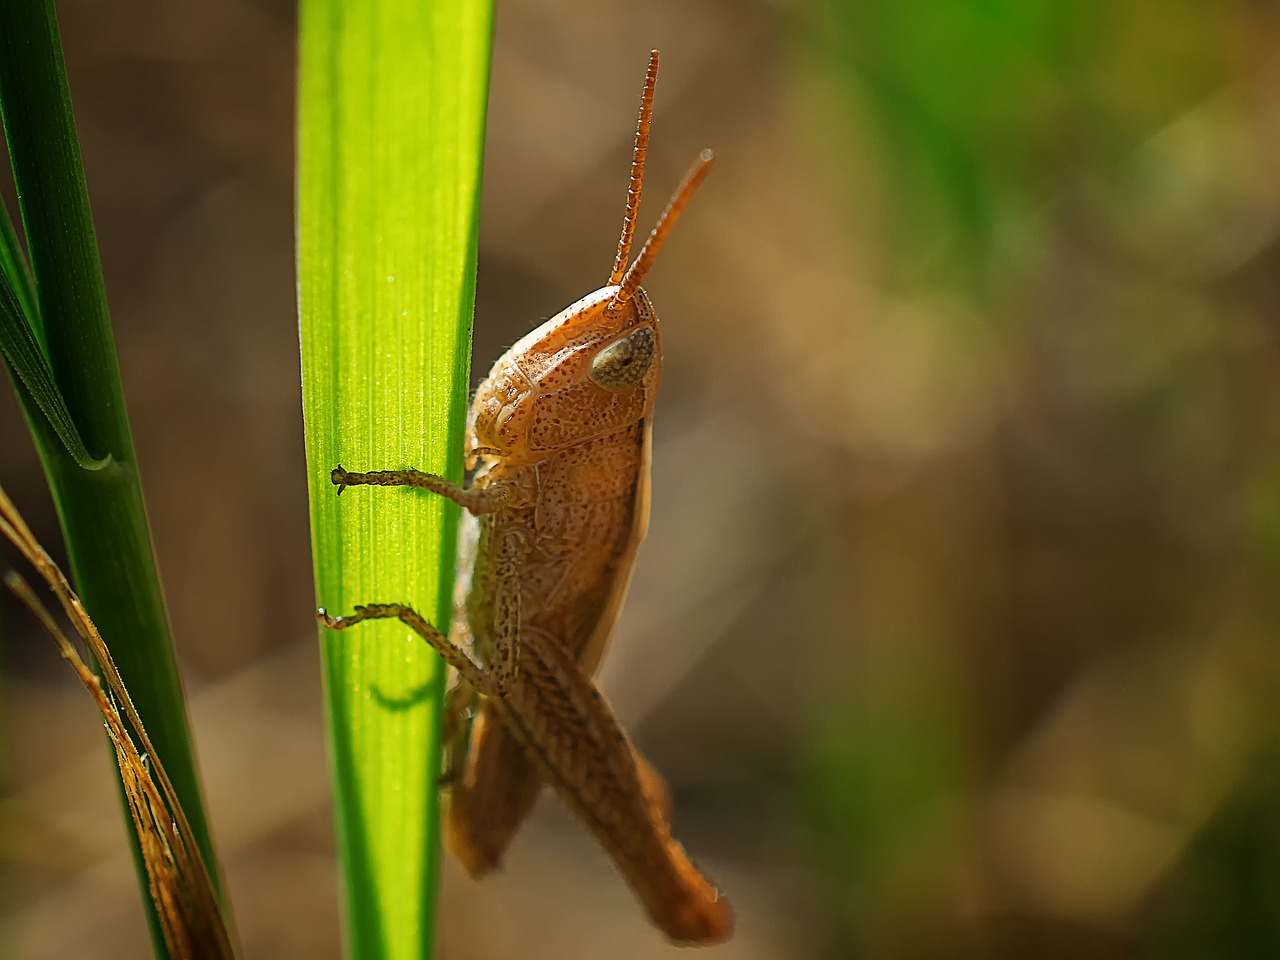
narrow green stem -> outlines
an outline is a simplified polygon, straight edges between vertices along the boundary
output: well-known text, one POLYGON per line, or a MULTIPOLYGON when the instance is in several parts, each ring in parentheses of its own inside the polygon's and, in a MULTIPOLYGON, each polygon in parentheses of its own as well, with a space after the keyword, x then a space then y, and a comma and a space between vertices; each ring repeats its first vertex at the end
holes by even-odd
MULTIPOLYGON (((57 388, 89 452, 109 462, 101 469, 86 469, 76 462, 25 390, 19 391, 53 493, 79 594, 107 643, 180 798, 202 852, 217 883, 217 869, 200 792, 192 742, 134 456, 55 13, 52 0, 6 0, 0 4, 0 103, 27 242, 38 310, 28 318, 43 323, 43 343, 57 388)), ((153 913, 150 917, 158 956, 165 953, 153 913)), ((5 242, 7 268, 15 270, 13 244, 5 242)), ((147 890, 139 859, 140 879, 147 890)))

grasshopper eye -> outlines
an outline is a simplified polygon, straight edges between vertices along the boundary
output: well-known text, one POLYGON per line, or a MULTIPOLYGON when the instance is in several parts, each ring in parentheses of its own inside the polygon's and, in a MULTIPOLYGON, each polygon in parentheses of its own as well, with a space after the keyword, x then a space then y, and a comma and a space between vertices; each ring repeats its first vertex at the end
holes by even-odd
POLYGON ((593 359, 588 375, 590 380, 608 391, 619 392, 633 388, 639 384, 652 364, 655 353, 655 339, 651 328, 643 325, 601 350, 593 359))

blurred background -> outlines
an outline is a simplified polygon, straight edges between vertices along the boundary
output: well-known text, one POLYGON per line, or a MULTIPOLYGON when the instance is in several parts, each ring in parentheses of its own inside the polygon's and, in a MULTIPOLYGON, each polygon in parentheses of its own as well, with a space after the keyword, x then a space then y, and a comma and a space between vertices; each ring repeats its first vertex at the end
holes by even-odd
MULTIPOLYGON (((652 530, 601 682, 638 742, 673 785, 676 832, 737 906, 739 933, 717 958, 1280 957, 1280 284, 1280 5, 1262 0, 909 0, 506 0, 498 9, 484 193, 474 367, 478 376, 521 333, 605 280, 620 221, 637 98, 648 48, 662 48, 644 227, 699 148, 715 146, 719 164, 646 283, 664 323, 665 371, 656 424, 652 530)), ((214 822, 247 957, 338 958, 340 940, 307 528, 294 296, 292 188, 295 13, 287 0, 211 0, 196 4, 63 0, 58 5, 132 420, 214 822)), ((147 939, 100 727, 91 704, 26 616, 2 600, 0 621, 0 951, 13 960, 144 957, 147 939)), ((512 850, 504 875, 478 886, 447 863, 442 938, 447 958, 671 955, 603 856, 549 796, 512 850)), ((56 554, 60 537, 36 459, 9 389, 0 390, 0 480, 56 554)))

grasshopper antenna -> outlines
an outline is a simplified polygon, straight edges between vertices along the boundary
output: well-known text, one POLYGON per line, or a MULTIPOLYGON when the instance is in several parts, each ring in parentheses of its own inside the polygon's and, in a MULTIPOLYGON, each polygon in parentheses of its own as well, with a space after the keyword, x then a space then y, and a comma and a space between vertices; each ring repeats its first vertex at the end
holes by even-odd
POLYGON ((713 165, 714 155, 710 149, 704 149, 690 168, 658 220, 640 252, 622 278, 618 289, 611 300, 608 309, 612 310, 631 299, 688 202, 713 165))
POLYGON ((616 256, 609 278, 609 286, 620 283, 626 269, 635 228, 640 201, 649 137, 654 93, 658 71, 659 51, 655 49, 651 51, 643 89, 639 117, 633 151, 633 157, 623 225, 616 256))

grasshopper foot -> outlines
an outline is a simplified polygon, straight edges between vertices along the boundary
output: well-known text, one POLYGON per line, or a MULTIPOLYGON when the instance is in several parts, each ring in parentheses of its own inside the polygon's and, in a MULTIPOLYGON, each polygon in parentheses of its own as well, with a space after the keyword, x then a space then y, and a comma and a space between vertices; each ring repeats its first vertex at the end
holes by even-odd
POLYGON ((324 608, 317 608, 317 620, 329 628, 335 630, 341 630, 349 628, 369 618, 371 614, 368 608, 363 606, 356 606, 353 614, 349 616, 333 616, 324 608))
POLYGON ((350 485, 348 480, 349 474, 339 463, 331 472, 331 482, 338 487, 338 496, 350 485))

